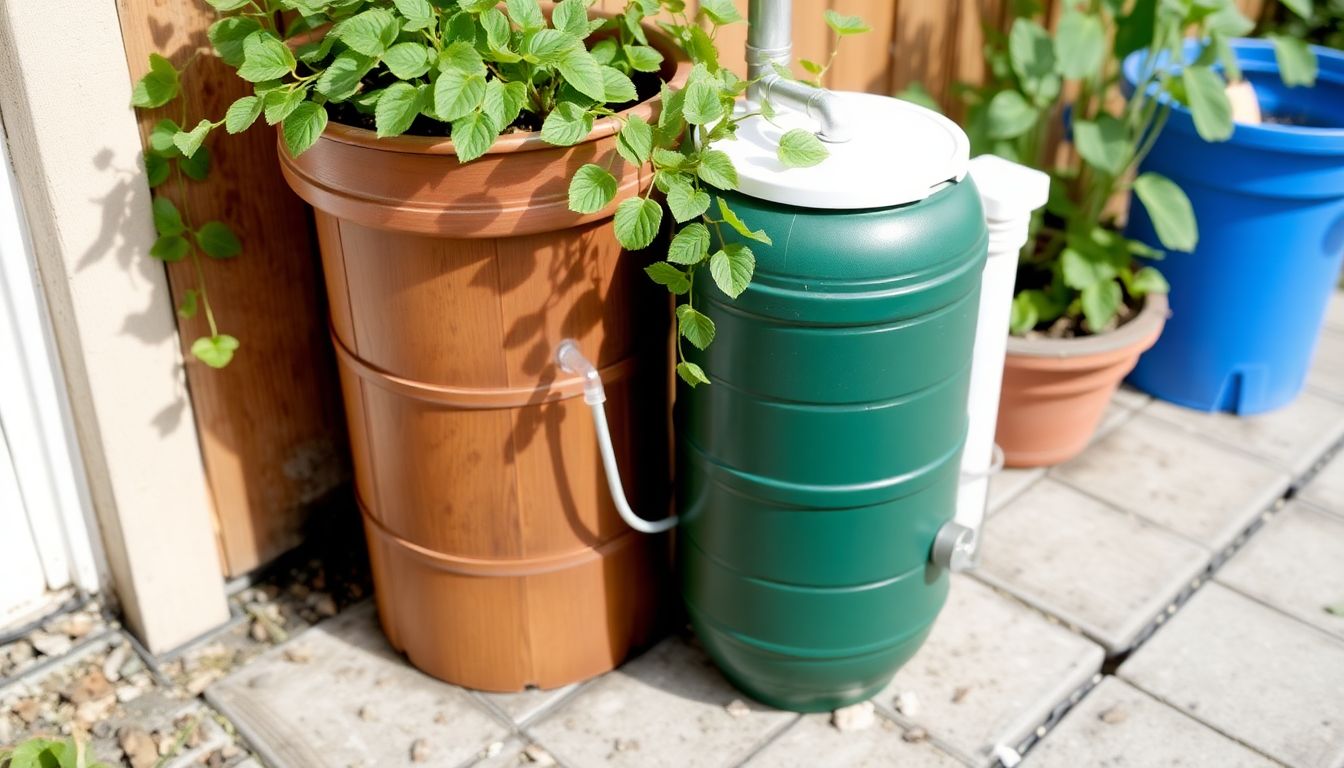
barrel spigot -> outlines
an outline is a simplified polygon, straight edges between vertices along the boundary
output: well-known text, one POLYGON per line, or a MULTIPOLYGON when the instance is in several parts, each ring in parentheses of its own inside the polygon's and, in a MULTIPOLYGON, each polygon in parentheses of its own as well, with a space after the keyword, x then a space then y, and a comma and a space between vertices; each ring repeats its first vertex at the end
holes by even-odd
POLYGON ((978 543, 976 530, 953 521, 948 521, 939 530, 934 539, 931 555, 932 562, 953 572, 963 572, 972 569, 975 564, 975 556, 978 543))

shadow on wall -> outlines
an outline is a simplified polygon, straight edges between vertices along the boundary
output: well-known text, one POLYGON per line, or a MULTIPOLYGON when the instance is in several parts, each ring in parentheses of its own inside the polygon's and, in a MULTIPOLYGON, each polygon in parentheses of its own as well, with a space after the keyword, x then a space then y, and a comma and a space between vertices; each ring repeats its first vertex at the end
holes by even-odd
MULTIPOLYGON (((181 425, 183 417, 194 416, 215 511, 217 528, 228 575, 238 575, 259 566, 303 540, 301 526, 315 504, 349 481, 348 445, 310 212, 281 178, 274 131, 262 125, 237 136, 216 130, 204 145, 212 167, 206 182, 170 179, 153 191, 172 199, 192 227, 217 219, 232 228, 242 243, 243 253, 234 259, 188 258, 166 267, 175 305, 204 279, 221 333, 236 336, 242 345, 228 367, 215 371, 192 357, 189 350, 194 339, 211 334, 204 312, 176 318, 185 363, 181 399, 155 416, 150 426, 163 436, 181 425)), ((192 61, 182 76, 182 96, 167 107, 140 113, 142 134, 157 120, 170 119, 184 125, 221 117, 234 100, 252 89, 211 53, 206 30, 215 17, 204 0, 127 0, 121 3, 121 25, 132 73, 142 73, 149 52, 157 52, 179 65, 192 61)), ((138 196, 146 194, 142 156, 135 167, 117 171, 118 183, 104 199, 104 232, 152 224, 125 221, 131 210, 143 210, 138 196)), ((111 255, 131 274, 164 268, 151 257, 111 241, 83 256, 86 263, 111 255)), ((128 311, 122 331, 150 343, 163 342, 147 335, 147 319, 158 307, 128 311)))
MULTIPOLYGON (((131 212, 149 208, 149 193, 143 182, 143 169, 141 165, 130 167, 118 165, 111 149, 103 146, 94 153, 90 163, 96 176, 109 178, 111 185, 103 196, 92 199, 102 210, 96 239, 79 257, 75 269, 79 273, 108 258, 115 259, 126 274, 127 295, 139 292, 137 284, 158 280, 163 266, 150 258, 138 243, 149 242, 149 232, 139 233, 136 228, 149 226, 131 212)), ((120 332, 152 347, 176 338, 169 326, 163 323, 164 297, 150 297, 139 310, 129 307, 120 332)), ((176 398, 153 417, 151 424, 160 437, 165 437, 179 428, 188 404, 188 395, 183 378, 179 376, 176 398)))

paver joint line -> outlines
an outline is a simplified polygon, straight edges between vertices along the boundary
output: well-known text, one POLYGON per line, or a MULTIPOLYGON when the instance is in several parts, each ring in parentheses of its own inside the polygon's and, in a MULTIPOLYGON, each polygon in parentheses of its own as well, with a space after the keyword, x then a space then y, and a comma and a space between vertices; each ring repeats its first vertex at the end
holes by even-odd
POLYGON ((798 715, 785 723, 776 730, 765 737, 741 760, 733 764, 731 768, 742 768, 791 730, 799 725, 802 719, 802 715, 798 715))
MULTIPOLYGON (((1284 750, 1283 735, 1249 729, 1238 717, 1229 717, 1216 709, 1189 711, 1195 698, 1187 701, 1167 690, 1166 696, 1152 688, 1170 687, 1170 681, 1139 685, 1138 677, 1157 678, 1150 661, 1140 662, 1147 667, 1139 672, 1140 664, 1130 664, 1147 648, 1154 654, 1159 643, 1168 650, 1173 641, 1161 643, 1162 629, 1190 611, 1190 603, 1207 592, 1233 596, 1263 611, 1260 613, 1262 625, 1280 627, 1270 615, 1288 619, 1284 626, 1295 628, 1283 633, 1306 648, 1317 648, 1311 644, 1324 638, 1325 644, 1344 648, 1344 641, 1321 624, 1302 617, 1299 603, 1281 603, 1273 591, 1261 593, 1246 587, 1257 574, 1244 565, 1258 542, 1270 541, 1263 531, 1267 526, 1281 526, 1293 520, 1284 513, 1299 508, 1334 520, 1344 519, 1344 507, 1332 509, 1325 506, 1331 498, 1326 494, 1323 501, 1319 484, 1316 498, 1311 497, 1312 484, 1334 462, 1344 462, 1344 439, 1337 440, 1313 457, 1298 455, 1301 460, 1311 459, 1289 479, 1286 488, 1221 545, 1209 552, 1205 566, 1175 592, 1175 596, 1158 610, 1133 639, 1132 644, 1113 653, 1101 666, 1102 672, 1093 674, 1079 685, 1078 680, 1087 671, 1071 660, 1072 670, 1057 670, 1051 666, 1035 678, 996 671, 989 678, 973 671, 966 674, 966 680, 955 679, 957 674, 977 665, 986 666, 984 659, 1003 665, 1004 659, 1026 660, 1026 656, 1015 656, 994 646, 995 635, 976 628, 970 623, 950 635, 942 643, 955 651, 935 661, 934 678, 942 674, 945 688, 931 690, 947 691, 954 682, 976 686, 975 691, 989 697, 983 700, 971 698, 961 711, 974 713, 986 722, 998 718, 991 728, 977 726, 944 732, 936 725, 937 719, 906 716, 892 704, 891 688, 872 700, 880 720, 891 721, 885 725, 889 730, 892 722, 903 729, 928 729, 927 749, 945 753, 939 759, 949 758, 979 768, 1004 764, 986 750, 994 744, 977 744, 974 752, 967 752, 982 733, 981 742, 997 732, 1005 741, 1002 746, 1013 749, 1031 765, 1033 752, 1049 743, 1071 712, 1098 696, 1098 683, 1106 679, 1115 681, 1107 685, 1132 685, 1132 689, 1202 728, 1268 759, 1285 759, 1265 752, 1284 750), (1242 563, 1240 581, 1220 578, 1235 563, 1242 563), (1017 718, 1005 713, 1003 702, 1021 700, 1017 718), (971 647, 972 661, 959 656, 971 647), (1122 667, 1130 669, 1130 676, 1120 676, 1119 669, 1122 667), (1313 631, 1300 635, 1296 628, 1304 626, 1313 631), (1208 586, 1209 581, 1219 581, 1215 589, 1208 586), (1030 719, 1040 717, 1039 723, 1030 719)), ((581 742, 587 739, 601 747, 595 757, 599 757, 612 738, 637 736, 644 741, 642 754, 638 745, 614 759, 623 765, 639 760, 670 761, 675 764, 682 756, 682 749, 694 752, 694 728, 689 742, 673 740, 661 745, 647 736, 665 727, 656 715, 644 719, 627 720, 627 730, 621 730, 603 717, 601 707, 594 707, 602 680, 614 680, 618 675, 625 675, 637 685, 618 696, 608 696, 624 712, 641 709, 641 704, 655 705, 645 712, 663 713, 657 706, 687 707, 682 722, 696 717, 724 718, 722 697, 734 695, 716 673, 701 668, 703 653, 691 642, 675 636, 662 642, 688 646, 662 660, 653 655, 653 648, 621 670, 571 687, 551 697, 497 700, 488 694, 462 690, 443 684, 444 695, 460 696, 462 722, 479 721, 479 730, 474 732, 484 738, 490 733, 499 733, 486 747, 469 756, 461 757, 464 747, 469 746, 470 737, 454 741, 456 755, 451 756, 444 751, 445 744, 434 747, 441 754, 444 768, 469 768, 484 765, 497 766, 511 758, 522 760, 522 748, 531 743, 549 751, 560 768, 593 768, 595 758, 581 742), (667 684, 685 676, 708 676, 703 693, 693 687, 683 690, 680 683, 667 684), (591 730, 570 732, 569 717, 592 719, 591 730), (489 746, 502 743, 503 749, 497 755, 487 755, 489 746), (580 751, 562 757, 561 750, 574 749, 577 744, 580 751), (546 739, 561 738, 553 750, 546 739), (642 672, 632 670, 632 665, 640 664, 642 672), (671 696, 682 696, 670 705, 671 696), (638 726, 650 729, 640 733, 638 726)), ((742 768, 753 764, 765 765, 789 751, 796 751, 800 739, 819 737, 818 724, 807 717, 754 707, 749 720, 728 720, 716 726, 723 736, 733 731, 737 737, 732 749, 702 750, 686 760, 742 768)), ((1051 609, 1042 597, 1032 598, 1012 586, 1011 579, 1000 574, 971 573, 972 578, 957 577, 994 597, 992 600, 979 597, 980 604, 1009 612, 1003 614, 1013 620, 997 620, 995 626, 1015 625, 1017 636, 1033 628, 1037 637, 1078 636, 1068 642, 1083 643, 1082 634, 1095 635, 1095 625, 1070 614, 1065 606, 1051 609), (1059 625, 1069 633, 1046 626, 1047 623, 1059 625), (997 607, 1000 603, 1011 606, 1010 610, 997 607), (1031 616, 1031 621, 1019 617, 1031 616)), ((234 610, 229 622, 159 657, 148 653, 135 638, 114 627, 105 628, 74 645, 65 655, 49 658, 0 683, 0 689, 40 678, 71 659, 89 652, 119 635, 142 660, 156 683, 166 689, 180 690, 162 671, 159 663, 180 657, 248 619, 248 614, 234 610)), ((1002 524, 1011 518, 1004 518, 1004 511, 1023 501, 1023 497, 1039 491, 1044 483, 1058 483, 1117 514, 1142 519, 1145 523, 1186 541, 1199 542, 1191 534, 1175 531, 1172 527, 1131 508, 1140 496, 1120 495, 1125 501, 1113 501, 1087 483, 1055 469, 1015 478, 1013 486, 1004 486, 1007 496, 990 497, 994 516, 1002 524)), ((1139 429, 1141 418, 1159 422, 1157 427, 1190 436, 1185 439, 1215 449, 1207 454, 1216 457, 1223 454, 1243 463, 1246 456, 1253 456, 1267 464, 1273 461, 1256 452, 1228 442, 1205 429, 1190 428, 1189 420, 1162 414, 1166 406, 1145 400, 1136 404, 1116 404, 1119 415, 1106 431, 1107 436, 1127 429, 1139 429)), ((288 758, 298 756, 302 762, 304 750, 284 746, 286 727, 271 727, 264 721, 235 718, 236 738, 257 754, 276 761, 278 768, 289 765, 288 758)), ((235 712, 240 706, 246 707, 248 699, 258 695, 244 690, 246 684, 213 685, 204 694, 186 701, 187 706, 198 706, 204 712, 235 712)), ((907 666, 911 670, 931 660, 928 648, 907 666)), ((1191 469, 1178 467, 1168 469, 1171 478, 1187 477, 1191 469)), ((1199 613, 1207 619, 1215 595, 1208 595, 1209 603, 1187 615, 1199 613)), ((339 617, 316 626, 329 631, 338 626, 339 617)), ((1066 643, 1067 653, 1060 653, 1074 659, 1076 649, 1066 643)), ((1266 661, 1255 662, 1260 667, 1259 675, 1267 673, 1266 661)), ((432 706, 450 708, 453 705, 441 701, 432 706)), ((394 656, 397 664, 405 666, 404 657, 394 656)), ((1219 536, 1226 536, 1231 526, 1220 529, 1219 536)), ((1302 686, 1307 691, 1315 690, 1311 684, 1302 686)), ((295 634, 290 644, 304 636, 295 634)), ((1189 633, 1190 626, 1176 631, 1189 633)), ((1344 745, 1337 757, 1344 757, 1344 745)), ((58 614, 43 618, 47 622, 58 614)), ((1266 637, 1270 631, 1261 627, 1266 637)), ((827 739, 835 735, 826 731, 827 739)), ((1235 598, 1221 597, 1224 602, 1235 598)), ((1264 550, 1257 550, 1262 559, 1264 550)), ((873 743, 891 744, 880 740, 873 743)))

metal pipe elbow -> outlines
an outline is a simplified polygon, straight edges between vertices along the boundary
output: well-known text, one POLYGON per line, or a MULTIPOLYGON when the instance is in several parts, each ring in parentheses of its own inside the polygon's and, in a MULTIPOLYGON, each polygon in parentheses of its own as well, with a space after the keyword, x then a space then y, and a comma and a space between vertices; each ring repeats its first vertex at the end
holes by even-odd
POLYGON ((764 74, 758 85, 760 97, 803 110, 808 117, 818 122, 820 129, 817 136, 828 143, 842 143, 850 140, 852 135, 847 127, 847 118, 836 94, 795 80, 786 79, 774 71, 764 74))

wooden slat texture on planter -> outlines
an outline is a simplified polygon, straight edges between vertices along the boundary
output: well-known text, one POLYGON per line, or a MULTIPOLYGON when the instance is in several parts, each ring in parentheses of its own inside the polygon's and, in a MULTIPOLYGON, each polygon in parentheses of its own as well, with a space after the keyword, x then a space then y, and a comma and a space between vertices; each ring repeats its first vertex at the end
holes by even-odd
MULTIPOLYGON (((193 339, 208 333, 204 317, 180 321, 186 367, 205 466, 215 506, 219 544, 228 576, 249 572, 299 543, 306 508, 347 479, 347 449, 338 381, 329 341, 327 317, 308 209, 283 183, 275 157, 275 133, 260 125, 243 135, 227 136, 221 128, 208 142, 216 169, 206 182, 187 183, 185 206, 198 224, 215 218, 233 226, 245 246, 241 257, 203 265, 221 331, 239 337, 242 346, 231 365, 217 372, 194 360, 186 351, 193 339)), ((184 79, 189 120, 219 119, 232 101, 249 89, 210 53, 205 33, 215 15, 202 0, 119 0, 118 8, 131 76, 137 78, 146 71, 148 53, 159 52, 179 65, 197 55, 184 79)), ((195 283, 189 261, 169 266, 170 284, 177 300, 195 283)), ((142 119, 144 132, 159 118, 183 119, 175 105, 142 119)), ((127 307, 127 332, 135 333, 134 307, 127 307)), ((182 193, 170 184, 165 191, 182 206, 182 193)), ((163 413, 164 424, 183 416, 179 413, 163 413)))

